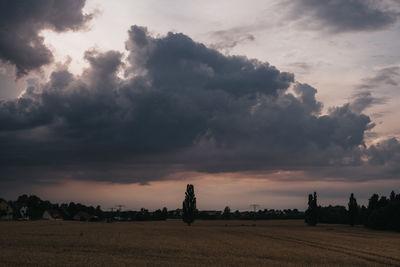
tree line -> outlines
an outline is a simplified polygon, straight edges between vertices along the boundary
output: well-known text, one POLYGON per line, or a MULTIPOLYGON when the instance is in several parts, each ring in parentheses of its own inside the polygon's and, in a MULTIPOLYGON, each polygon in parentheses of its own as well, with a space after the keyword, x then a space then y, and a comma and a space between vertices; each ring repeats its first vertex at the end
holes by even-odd
MULTIPOLYGON (((369 228, 381 230, 389 230, 400 231, 400 194, 396 194, 392 191, 389 198, 377 194, 373 194, 369 200, 367 207, 358 205, 355 197, 353 193, 350 194, 347 210, 344 206, 334 206, 322 207, 317 204, 317 193, 309 194, 308 199, 308 207, 304 215, 305 222, 310 226, 315 226, 319 223, 349 224, 350 226, 359 225, 363 225, 369 228)), ((198 215, 196 207, 196 198, 194 194, 194 190, 193 185, 187 185, 187 189, 183 203, 183 221, 190 226, 198 215)), ((226 207, 221 217, 223 219, 231 219, 235 218, 231 213, 229 207, 226 207)))
MULTIPOLYGON (((196 198, 193 184, 188 184, 186 190, 184 199, 182 203, 182 209, 178 209, 169 211, 165 208, 151 212, 144 208, 139 211, 123 211, 119 210, 103 211, 100 206, 94 207, 72 202, 60 204, 54 204, 49 201, 44 201, 36 196, 21 195, 16 201, 8 201, 13 210, 15 220, 22 217, 20 211, 22 207, 26 207, 26 217, 33 220, 41 219, 45 210, 56 210, 64 220, 71 220, 76 219, 76 215, 83 212, 89 215, 90 220, 95 221, 111 221, 115 220, 122 221, 139 221, 175 219, 181 219, 190 226, 197 219, 223 219, 227 220, 232 219, 304 219, 308 225, 314 226, 320 223, 348 224, 352 226, 357 225, 363 225, 367 227, 375 229, 400 231, 400 194, 396 194, 393 190, 389 197, 373 194, 369 200, 367 207, 358 205, 355 197, 353 193, 350 195, 347 209, 343 206, 331 206, 323 207, 318 204, 316 191, 308 196, 308 208, 304 213, 296 209, 276 210, 268 210, 266 209, 253 212, 238 212, 240 211, 231 212, 230 207, 225 207, 224 212, 214 211, 199 211, 196 206, 196 198)), ((4 215, 4 211, 0 209, 0 218, 4 215)))
MULTIPOLYGON (((59 204, 51 203, 50 201, 41 199, 35 195, 23 195, 18 197, 16 201, 6 201, 9 206, 12 208, 13 212, 12 214, 14 219, 21 219, 26 218, 30 220, 35 220, 42 219, 45 211, 55 211, 62 220, 72 220, 107 221, 129 221, 166 220, 168 216, 168 208, 158 209, 152 212, 144 208, 143 208, 138 211, 123 211, 116 209, 109 211, 104 211, 99 205, 95 207, 73 202, 59 204), (81 218, 75 216, 78 214, 82 214, 83 213, 87 215, 81 218), (26 214, 22 214, 23 207, 25 207, 26 214)), ((0 218, 6 214, 6 211, 0 209, 0 218)), ((0 199, 0 201, 5 201, 5 200, 0 199)))
POLYGON ((343 206, 332 206, 322 207, 317 204, 317 193, 309 194, 308 207, 305 213, 305 222, 310 226, 314 226, 318 223, 348 224, 352 226, 357 225, 363 225, 369 228, 381 230, 389 230, 400 231, 400 195, 392 191, 389 197, 373 194, 369 199, 367 207, 358 205, 355 197, 353 193, 350 195, 347 209, 343 206))

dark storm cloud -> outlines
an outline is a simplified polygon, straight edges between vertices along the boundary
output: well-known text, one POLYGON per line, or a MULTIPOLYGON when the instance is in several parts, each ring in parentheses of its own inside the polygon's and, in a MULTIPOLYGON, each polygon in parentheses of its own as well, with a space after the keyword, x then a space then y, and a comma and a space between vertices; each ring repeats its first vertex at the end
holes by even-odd
POLYGON ((389 165, 387 164, 398 165, 397 169, 400 169, 400 144, 398 140, 394 138, 393 138, 386 140, 376 145, 372 145, 368 150, 369 162, 373 164, 374 165, 389 165))
POLYGON ((296 83, 293 89, 300 97, 299 97, 302 103, 305 104, 305 108, 309 108, 310 113, 314 113, 319 114, 319 113, 322 108, 322 103, 317 101, 315 97, 317 90, 309 85, 308 84, 304 84, 296 83))
POLYGON ((46 84, 32 84, 20 99, 0 102, 0 166, 3 180, 26 180, 79 179, 145 183, 152 180, 171 178, 168 174, 180 171, 200 171, 205 172, 298 170, 339 166, 343 167, 370 165, 365 159, 368 149, 364 143, 364 134, 373 127, 369 117, 354 111, 351 103, 340 107, 331 108, 328 114, 320 115, 322 104, 314 98, 317 90, 307 84, 295 83, 293 74, 280 71, 267 63, 236 56, 227 56, 194 41, 184 34, 169 33, 164 37, 151 37, 145 28, 132 25, 126 47, 129 53, 127 63, 122 62, 122 54, 114 51, 104 52, 88 51, 84 56, 91 66, 80 76, 74 76, 65 69, 55 70, 46 84), (122 79, 117 75, 121 70, 127 77, 122 79), (287 91, 293 85, 294 94, 287 91))
POLYGON ((398 1, 385 0, 381 1, 355 0, 329 0, 325 1, 315 0, 299 0, 297 1, 288 1, 283 5, 288 5, 290 11, 286 19, 295 20, 299 22, 302 27, 309 29, 314 29, 334 32, 371 31, 385 29, 397 22, 400 14, 398 10, 399 6, 398 1))
POLYGON ((81 14, 86 0, 65 0, 61 1, 53 0, 22 1, 18 0, 0 0, 0 59, 13 64, 17 67, 17 72, 19 76, 25 74, 31 70, 40 68, 42 66, 51 62, 53 58, 51 51, 45 46, 43 38, 39 35, 41 30, 48 29, 60 32, 70 30, 76 30, 82 27, 92 16, 81 14))
POLYGON ((153 87, 176 91, 197 88, 201 88, 208 92, 220 91, 236 97, 252 95, 259 93, 270 95, 275 95, 281 90, 286 90, 294 79, 294 75, 290 73, 281 72, 274 67, 268 64, 254 59, 250 60, 244 57, 236 56, 227 57, 216 51, 208 48, 204 44, 194 42, 187 36, 180 33, 178 34, 168 33, 167 37, 155 39, 147 35, 145 40, 143 40, 143 33, 147 34, 146 29, 135 26, 133 26, 129 32, 130 38, 126 45, 130 52, 129 60, 133 67, 133 71, 138 67, 146 70, 153 87))
POLYGON ((390 139, 384 140, 379 143, 372 145, 363 151, 362 156, 365 157, 365 162, 354 166, 344 165, 339 168, 330 167, 316 170, 310 172, 314 179, 320 179, 320 177, 328 177, 332 179, 342 179, 345 177, 350 180, 357 181, 376 180, 399 179, 400 167, 400 143, 395 137, 390 139))

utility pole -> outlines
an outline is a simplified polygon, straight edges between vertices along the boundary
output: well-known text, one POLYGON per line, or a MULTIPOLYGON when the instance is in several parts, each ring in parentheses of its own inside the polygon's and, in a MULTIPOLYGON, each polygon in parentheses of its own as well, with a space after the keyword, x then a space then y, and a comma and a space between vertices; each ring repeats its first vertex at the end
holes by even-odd
POLYGON ((110 212, 110 217, 107 218, 107 222, 112 222, 114 217, 114 209, 116 208, 111 207, 113 208, 109 208, 109 209, 111 213, 110 212))
POLYGON ((257 209, 261 206, 258 204, 251 204, 250 207, 252 207, 255 213, 256 211, 257 213, 257 209))
POLYGON ((121 208, 126 206, 124 205, 116 205, 116 206, 118 209, 118 211, 121 211, 121 208))
POLYGON ((121 220, 120 212, 121 212, 122 207, 125 207, 125 205, 122 205, 120 204, 115 206, 119 209, 117 209, 118 213, 119 220, 121 220))

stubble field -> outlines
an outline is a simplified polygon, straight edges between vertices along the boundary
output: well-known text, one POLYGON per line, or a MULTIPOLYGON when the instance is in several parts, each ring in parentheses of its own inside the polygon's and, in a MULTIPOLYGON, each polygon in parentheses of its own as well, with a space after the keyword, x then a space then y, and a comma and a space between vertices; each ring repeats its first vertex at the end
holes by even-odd
POLYGON ((196 221, 194 225, 188 227, 179 220, 170 220, 157 222, 97 223, 58 221, 12 222, 0 222, 0 266, 160 266, 269 266, 273 265, 288 266, 334 265, 339 266, 400 266, 400 233, 368 230, 362 227, 351 227, 343 225, 319 225, 315 227, 307 227, 303 221, 296 220, 280 221, 196 221))

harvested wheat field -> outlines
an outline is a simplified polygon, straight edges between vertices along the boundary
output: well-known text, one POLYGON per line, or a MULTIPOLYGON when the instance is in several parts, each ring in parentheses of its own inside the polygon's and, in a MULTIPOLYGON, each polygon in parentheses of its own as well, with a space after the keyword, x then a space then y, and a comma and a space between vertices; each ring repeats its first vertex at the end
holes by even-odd
POLYGON ((308 227, 301 221, 197 221, 190 228, 177 220, 154 222, 95 223, 62 221, 0 222, 0 266, 25 266, 29 265, 50 266, 115 266, 119 265, 132 266, 188 266, 192 265, 203 266, 269 266, 273 265, 290 266, 330 265, 343 266, 364 266, 368 265, 379 266, 400 266, 400 233, 369 230, 361 227, 351 227, 343 225, 319 225, 315 227, 308 227))

